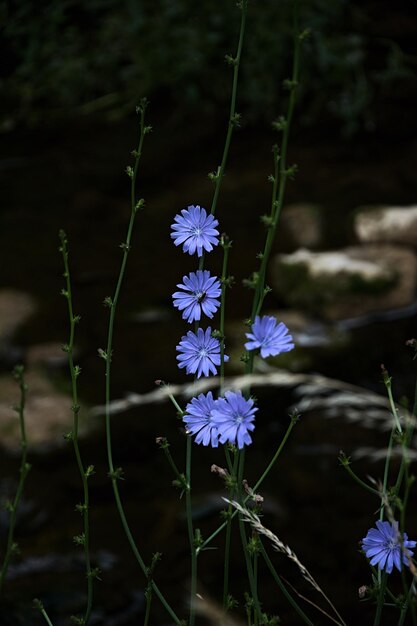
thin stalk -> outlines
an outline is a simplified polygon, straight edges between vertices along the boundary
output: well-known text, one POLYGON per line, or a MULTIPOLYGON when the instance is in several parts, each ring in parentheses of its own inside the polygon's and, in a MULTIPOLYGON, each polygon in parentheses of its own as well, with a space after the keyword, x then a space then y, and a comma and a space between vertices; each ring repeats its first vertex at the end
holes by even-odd
MULTIPOLYGON (((229 593, 229 580, 230 558, 231 534, 233 511, 232 505, 229 505, 227 511, 227 518, 225 522, 226 530, 224 560, 224 570, 223 593, 223 606, 226 610, 229 593)), ((224 448, 227 463, 232 480, 231 481, 231 486, 228 491, 229 499, 233 499, 236 486, 232 484, 237 482, 237 469, 239 457, 237 453, 235 452, 234 460, 232 464, 229 451, 226 444, 224 448)))
MULTIPOLYGON (((398 622, 398 626, 404 626, 405 618, 407 614, 410 603, 411 598, 414 592, 414 580, 413 580, 410 586, 403 606, 401 610, 400 617, 398 622)), ((413 624, 415 623, 415 619, 413 617, 413 624)))
POLYGON ((251 317, 252 321, 260 311, 264 295, 266 270, 276 234, 285 193, 287 180, 290 173, 287 168, 287 153, 291 124, 295 107, 296 99, 296 94, 299 77, 300 53, 302 36, 300 35, 298 21, 298 7, 297 2, 294 2, 293 22, 294 44, 294 54, 291 80, 287 82, 290 92, 287 113, 283 127, 283 133, 282 144, 279 159, 279 176, 278 191, 276 185, 278 174, 277 170, 278 162, 278 154, 274 151, 274 159, 275 169, 272 208, 271 212, 272 222, 268 232, 260 266, 254 297, 251 317))
POLYGON ((366 483, 355 474, 348 463, 341 463, 344 468, 357 484, 361 485, 360 486, 380 499, 381 497, 381 493, 366 483))
POLYGON ((264 547, 262 542, 260 540, 261 553, 276 583, 282 592, 289 603, 294 609, 307 626, 314 626, 314 625, 298 604, 296 601, 288 591, 285 586, 275 569, 264 547))
POLYGON ((153 555, 152 559, 151 564, 147 571, 148 584, 145 591, 146 605, 144 622, 144 626, 149 626, 150 614, 153 597, 153 589, 151 584, 154 570, 158 562, 161 557, 161 553, 158 552, 153 555))
MULTIPOLYGON (((397 478, 394 489, 395 496, 399 494, 402 484, 405 472, 406 465, 408 462, 408 460, 406 452, 410 447, 414 432, 415 428, 414 423, 415 417, 413 412, 414 419, 408 424, 406 432, 405 440, 402 445, 403 445, 403 453, 400 466, 398 473, 397 478)), ((395 510, 395 500, 392 506, 393 510, 395 510)))
POLYGON ((59 234, 61 242, 60 251, 62 253, 64 268, 64 275, 66 283, 66 288, 61 291, 67 301, 70 326, 70 334, 68 343, 63 347, 67 353, 71 380, 72 407, 73 417, 73 429, 69 436, 72 441, 78 469, 80 474, 83 490, 83 504, 77 506, 77 510, 81 513, 83 520, 83 531, 82 542, 84 553, 85 565, 87 584, 87 602, 84 617, 84 624, 88 624, 90 619, 93 602, 93 581, 94 575, 91 567, 90 546, 89 509, 89 498, 88 477, 93 473, 93 466, 85 468, 81 456, 78 439, 79 425, 79 416, 80 406, 78 400, 78 391, 77 382, 81 369, 75 365, 73 356, 74 348, 75 327, 80 318, 74 315, 72 297, 72 291, 68 257, 69 257, 67 237, 62 229, 59 234))
POLYGON ((175 463, 169 450, 169 445, 166 440, 160 444, 161 449, 162 448, 166 458, 175 475, 179 485, 183 485, 186 490, 187 486, 186 480, 183 474, 181 474, 176 464, 175 463))
MULTIPOLYGON (((131 178, 131 214, 127 232, 126 240, 121 246, 123 253, 121 265, 113 298, 106 298, 105 303, 110 308, 106 351, 100 350, 99 354, 105 361, 105 401, 106 407, 105 414, 106 436, 106 443, 109 472, 116 504, 123 528, 132 551, 143 573, 147 576, 147 570, 132 534, 124 510, 119 493, 118 480, 123 476, 120 468, 115 469, 113 459, 110 412, 111 386, 111 369, 113 346, 113 338, 116 312, 126 267, 128 255, 131 247, 133 228, 137 212, 144 204, 143 200, 136 201, 136 181, 145 135, 150 131, 150 127, 145 126, 145 112, 147 104, 146 100, 142 100, 141 105, 137 108, 140 115, 140 138, 138 148, 134 153, 135 159, 134 169, 128 168, 128 173, 131 178)), ((155 582, 152 579, 151 584, 154 592, 174 622, 179 626, 180 620, 165 599, 155 582)))
POLYGON ((191 482, 192 438, 187 434, 186 455, 186 482, 187 486, 186 491, 186 509, 187 525, 191 556, 191 579, 190 602, 190 609, 188 626, 194 626, 195 622, 195 605, 197 586, 197 556, 192 516, 191 482))
MULTIPOLYGON (((298 416, 295 415, 291 417, 291 421, 281 442, 267 467, 261 476, 255 484, 252 491, 256 492, 259 488, 273 467, 280 455, 291 433, 291 432, 298 420, 298 416)), ((248 500, 245 498, 245 502, 248 500)))
POLYGON ((146 593, 146 606, 144 622, 143 626, 149 626, 150 612, 152 600, 152 589, 149 585, 147 592, 146 593))
POLYGON ((13 376, 17 380, 20 391, 20 402, 15 408, 19 418, 20 435, 21 457, 19 472, 19 480, 17 490, 13 502, 7 504, 7 508, 10 514, 10 520, 4 559, 0 574, 0 596, 6 578, 11 556, 17 547, 14 541, 14 535, 15 531, 17 510, 21 499, 25 482, 27 475, 31 468, 30 464, 27 463, 27 443, 24 414, 25 408, 27 388, 24 377, 24 367, 22 365, 14 367, 13 376))
POLYGON ((53 626, 53 625, 48 615, 43 607, 39 609, 40 612, 48 626, 53 626))
POLYGON ((224 361, 225 339, 225 314, 226 292, 228 284, 228 262, 231 243, 227 236, 223 235, 221 239, 221 243, 224 252, 223 259, 221 281, 221 292, 220 315, 220 326, 219 330, 220 334, 220 395, 223 395, 224 379, 224 361))
MULTIPOLYGON (((239 515, 239 528, 244 556, 246 564, 249 584, 254 605, 254 626, 258 626, 258 620, 261 620, 261 610, 258 597, 257 587, 255 582, 254 573, 248 549, 248 545, 245 524, 241 515, 239 515)), ((242 493, 242 487, 244 466, 245 454, 245 447, 238 451, 239 460, 237 486, 237 497, 240 504, 244 501, 242 493)))
POLYGON ((384 499, 386 495, 388 482, 390 462, 391 460, 392 451, 394 435, 395 435, 397 429, 395 425, 394 425, 391 431, 384 467, 383 483, 381 492, 381 496, 382 500, 380 512, 380 520, 383 520, 385 508, 384 499))
MULTIPOLYGON (((221 243, 224 252, 223 257, 221 284, 220 324, 219 330, 220 334, 220 395, 223 395, 224 385, 224 360, 225 338, 225 313, 226 291, 228 284, 228 261, 231 243, 226 236, 222 236, 221 243)), ((224 556, 223 604, 224 609, 226 609, 228 600, 229 590, 230 549, 231 545, 232 511, 232 507, 230 504, 227 511, 226 530, 224 556)), ((232 479, 236 477, 235 464, 232 465, 229 451, 226 444, 224 450, 229 470, 232 479)), ((233 495, 229 489, 229 497, 233 495)), ((235 454, 235 462, 237 456, 235 454)))
MULTIPOLYGON (((284 446, 291 432, 297 421, 297 419, 292 419, 282 440, 278 448, 267 467, 260 478, 256 483, 253 489, 254 492, 256 492, 267 476, 279 457, 284 446)), ((201 544, 199 551, 204 550, 219 533, 227 527, 227 522, 225 521, 201 544)), ((243 502, 245 505, 250 496, 248 495, 244 498, 243 502)), ((234 510, 231 519, 237 516, 237 510, 234 510)))
POLYGON ((234 128, 238 125, 239 117, 236 113, 236 104, 238 79, 244 38, 247 10, 247 0, 242 0, 240 4, 241 12, 241 20, 236 58, 226 57, 229 62, 233 65, 233 79, 230 106, 228 126, 221 164, 217 170, 213 177, 215 181, 215 189, 212 201, 210 214, 214 214, 216 210, 220 189, 224 174, 228 156, 232 136, 234 128))
POLYGON ((223 607, 226 611, 227 608, 229 592, 229 575, 230 557, 231 535, 231 529, 232 527, 231 522, 232 508, 230 504, 227 510, 226 532, 225 541, 224 564, 223 596, 223 607))
POLYGON ((374 621, 372 626, 379 626, 381 618, 384 602, 386 583, 387 585, 387 574, 385 571, 382 576, 380 584, 380 588, 378 596, 377 608, 374 621))

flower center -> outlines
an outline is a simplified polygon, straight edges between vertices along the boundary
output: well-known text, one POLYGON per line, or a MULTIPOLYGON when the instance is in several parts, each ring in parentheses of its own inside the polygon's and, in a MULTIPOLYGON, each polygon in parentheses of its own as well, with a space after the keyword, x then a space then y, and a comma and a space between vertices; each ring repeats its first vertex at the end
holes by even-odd
POLYGON ((397 547, 398 543, 397 543, 396 539, 391 539, 386 542, 386 547, 387 549, 392 551, 393 550, 397 547))
POLYGON ((198 303, 202 302, 205 298, 207 294, 203 291, 196 291, 194 295, 198 303))
POLYGON ((196 236, 200 236, 202 232, 202 229, 199 227, 193 227, 192 231, 192 235, 196 236))

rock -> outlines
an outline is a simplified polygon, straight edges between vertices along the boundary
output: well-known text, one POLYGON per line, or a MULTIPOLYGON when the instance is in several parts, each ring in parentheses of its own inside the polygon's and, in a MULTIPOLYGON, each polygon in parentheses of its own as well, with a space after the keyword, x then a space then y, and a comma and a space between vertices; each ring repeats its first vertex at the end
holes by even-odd
POLYGON ((12 289, 0 289, 0 342, 4 342, 9 340, 19 326, 25 322, 36 310, 36 303, 32 296, 24 292, 12 289))
POLYGON ((336 320, 363 315, 374 311, 392 309, 409 306, 414 300, 417 276, 417 257, 411 250, 389 244, 370 244, 366 246, 349 247, 338 251, 312 253, 302 248, 290 255, 278 255, 272 262, 270 282, 273 288, 286 304, 293 307, 300 308, 329 320, 336 320))
POLYGON ((280 225, 289 237, 294 247, 318 248, 323 242, 323 222, 321 209, 317 204, 301 203, 284 206, 280 220, 280 225))
MULTIPOLYGON (((70 395, 65 395, 55 389, 51 381, 42 373, 36 370, 26 370, 25 377, 28 388, 25 410, 25 420, 28 445, 32 446, 41 444, 58 445, 64 442, 63 435, 71 430, 73 418, 71 409, 72 403, 70 395)), ((0 444, 17 450, 20 443, 20 434, 18 415, 11 407, 19 403, 20 397, 19 388, 11 375, 0 376, 0 444)), ((79 415, 82 422, 83 410, 79 415)))
POLYGON ((358 239, 362 242, 390 242, 406 244, 417 247, 417 205, 413 205, 408 207, 400 206, 374 207, 365 207, 358 209, 354 221, 354 229, 358 239))

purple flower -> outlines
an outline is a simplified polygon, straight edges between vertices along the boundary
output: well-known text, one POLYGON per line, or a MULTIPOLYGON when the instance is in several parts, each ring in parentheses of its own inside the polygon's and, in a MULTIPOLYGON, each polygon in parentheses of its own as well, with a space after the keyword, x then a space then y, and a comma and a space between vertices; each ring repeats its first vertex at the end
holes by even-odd
POLYGON ((416 547, 416 541, 409 541, 406 533, 403 534, 403 545, 402 564, 401 561, 401 545, 397 522, 392 523, 380 520, 376 522, 377 529, 373 528, 369 530, 365 538, 362 539, 362 546, 367 558, 370 558, 370 565, 378 565, 379 569, 391 573, 394 565, 401 572, 403 562, 407 566, 409 563, 409 559, 414 553, 408 549, 416 547))
POLYGON ((254 350, 260 348, 261 357, 275 356, 281 353, 291 351, 294 347, 293 338, 289 333, 288 329, 284 323, 277 323, 277 320, 271 316, 264 315, 261 319, 258 315, 251 327, 251 333, 246 333, 247 338, 251 340, 245 344, 246 350, 254 350))
MULTIPOLYGON (((176 349, 180 353, 177 357, 179 368, 186 368, 186 374, 192 374, 197 373, 197 379, 203 375, 208 377, 210 373, 217 374, 216 366, 219 366, 221 362, 220 351, 220 343, 218 339, 211 337, 211 326, 204 331, 200 328, 197 329, 197 334, 189 330, 186 335, 182 337, 180 342, 176 349)), ((224 362, 228 361, 229 357, 224 354, 224 362)))
POLYGON ((218 237, 219 233, 215 228, 219 222, 211 214, 207 215, 206 209, 192 205, 181 211, 181 215, 177 214, 171 227, 172 231, 171 236, 176 246, 183 244, 183 251, 187 252, 191 255, 197 251, 197 255, 201 257, 203 253, 203 247, 208 253, 212 250, 214 245, 218 245, 219 241, 218 237))
POLYGON ((241 449, 252 442, 251 436, 248 431, 253 431, 255 427, 253 422, 255 418, 254 414, 257 410, 252 399, 246 400, 242 395, 241 391, 235 392, 227 391, 224 398, 218 398, 215 406, 212 410, 213 423, 217 426, 221 443, 223 444, 227 441, 233 444, 237 443, 238 448, 241 449))
POLYGON ((207 446, 211 444, 212 447, 218 447, 218 430, 212 419, 212 410, 216 402, 213 398, 213 394, 210 390, 205 396, 202 392, 197 398, 193 398, 187 405, 185 414, 182 419, 186 425, 187 434, 195 435, 195 442, 207 446))
POLYGON ((221 288, 220 281, 215 277, 210 276, 209 270, 197 270, 197 272, 192 272, 187 276, 183 276, 183 284, 177 284, 177 287, 184 290, 175 292, 172 297, 174 306, 183 311, 182 317, 190 323, 195 320, 199 321, 201 318, 201 311, 211 319, 220 305, 220 301, 216 299, 221 295, 221 288))

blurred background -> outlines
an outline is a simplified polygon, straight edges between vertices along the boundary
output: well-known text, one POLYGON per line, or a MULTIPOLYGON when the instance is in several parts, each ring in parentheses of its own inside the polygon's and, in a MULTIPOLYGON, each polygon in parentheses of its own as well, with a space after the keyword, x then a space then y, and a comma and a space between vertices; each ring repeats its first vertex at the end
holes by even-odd
MULTIPOLYGON (((171 485, 170 472, 154 442, 156 436, 168 436, 179 466, 184 452, 184 436, 171 406, 153 400, 155 378, 182 386, 188 379, 176 366, 175 347, 188 328, 172 305, 171 295, 184 274, 195 270, 196 261, 171 244, 169 232, 175 214, 192 203, 210 207, 213 187, 206 175, 220 164, 227 125, 232 74, 223 57, 236 51, 240 16, 233 1, 145 0, 58 0, 38 2, 23 0, 0 2, 1 36, 0 167, 2 202, 0 213, 0 391, 1 499, 13 496, 18 474, 18 423, 10 407, 18 398, 18 390, 9 373, 16 363, 25 363, 29 392, 27 415, 32 471, 28 480, 16 533, 22 554, 11 566, 0 624, 39 624, 31 608, 32 597, 40 597, 58 626, 83 607, 83 563, 71 538, 80 532, 80 517, 74 510, 82 492, 71 448, 62 440, 72 423, 66 357, 59 347, 69 339, 58 238, 60 227, 68 233, 75 312, 81 315, 76 341, 83 426, 82 452, 85 463, 97 466, 91 483, 93 560, 103 571, 91 624, 130 626, 143 620, 144 582, 130 554, 117 517, 107 474, 103 432, 104 368, 96 350, 105 346, 108 315, 102 300, 114 292, 130 210, 130 182, 125 172, 137 143, 139 127, 135 107, 144 95, 151 101, 146 118, 154 131, 147 137, 139 174, 139 196, 146 199, 145 211, 139 213, 116 325, 112 393, 114 400, 133 394, 114 417, 115 457, 127 474, 122 493, 147 563, 156 549, 165 553, 156 578, 179 613, 186 615, 188 563, 183 503, 171 485)), ((294 180, 288 183, 285 205, 268 277, 272 290, 263 309, 286 322, 296 341, 296 350, 262 365, 254 391, 260 407, 254 444, 248 455, 247 478, 253 485, 286 430, 289 410, 297 406, 303 415, 274 474, 265 483, 265 523, 296 551, 351 623, 369 623, 372 607, 358 600, 357 588, 369 582, 369 572, 357 544, 372 525, 377 507, 344 473, 337 460, 340 448, 353 457, 358 474, 381 477, 380 449, 386 445, 389 422, 380 367, 383 362, 392 376, 395 397, 409 405, 414 400, 415 353, 404 343, 416 335, 417 229, 417 1, 300 0, 300 24, 311 31, 303 46, 298 99, 290 141, 289 162, 299 166, 294 180)), ((233 240, 229 271, 236 279, 227 301, 228 376, 241 374, 240 356, 252 294, 241 282, 257 269, 256 253, 262 249, 265 231, 259 217, 270 210, 271 147, 282 139, 272 128, 272 122, 286 112, 287 94, 281 83, 292 73, 291 1, 250 2, 236 105, 242 125, 234 134, 218 207, 219 228, 233 240)), ((210 463, 225 464, 219 451, 195 449, 196 514, 204 536, 218 524, 224 486, 210 472, 210 463)), ((223 560, 210 551, 202 560, 199 591, 207 598, 221 597, 223 560)), ((291 625, 298 620, 269 584, 265 586, 264 606, 291 625)), ((234 592, 241 604, 246 583, 237 541, 234 592)), ((277 555, 277 564, 293 584, 305 591, 296 573, 277 555)), ((220 272, 221 254, 216 250, 206 261, 212 272, 220 272)), ((154 624, 169 624, 161 608, 154 606, 154 624)), ((2 512, 0 527, 3 544, 7 530, 7 514, 2 512)), ((410 505, 410 539, 417 515, 410 505)))

